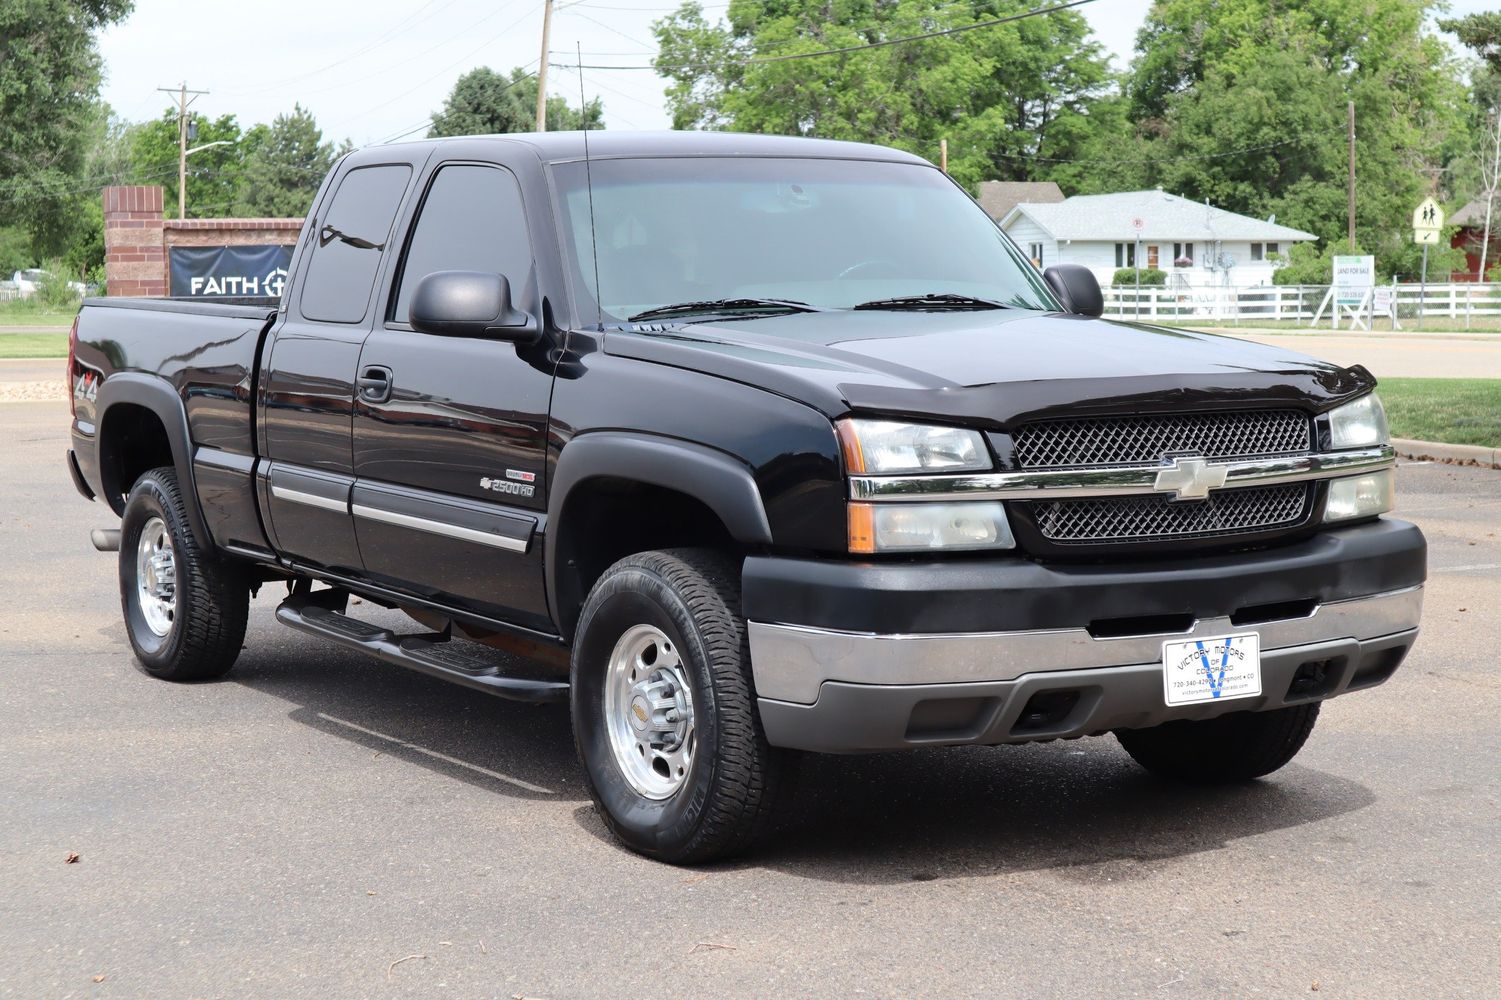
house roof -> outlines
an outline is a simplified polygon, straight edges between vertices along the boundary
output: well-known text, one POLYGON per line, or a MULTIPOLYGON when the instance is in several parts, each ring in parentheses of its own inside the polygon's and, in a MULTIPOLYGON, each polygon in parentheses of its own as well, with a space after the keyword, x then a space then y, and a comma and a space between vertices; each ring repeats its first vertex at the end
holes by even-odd
POLYGON ((985 210, 994 220, 1001 221, 1018 203, 1043 204, 1064 202, 1064 194, 1055 182, 984 181, 980 183, 978 201, 985 210))
POLYGON ((1475 200, 1466 204, 1461 208, 1448 220, 1450 224, 1466 227, 1474 227, 1483 226, 1485 215, 1485 202, 1481 200, 1475 200))
POLYGON ((1071 197, 1051 204, 1020 203, 1001 222, 1004 229, 1024 214, 1057 240, 1116 241, 1138 238, 1167 241, 1265 240, 1295 242, 1317 239, 1313 234, 1217 208, 1157 190, 1071 197), (1136 219, 1142 222, 1140 230, 1135 227, 1136 219))

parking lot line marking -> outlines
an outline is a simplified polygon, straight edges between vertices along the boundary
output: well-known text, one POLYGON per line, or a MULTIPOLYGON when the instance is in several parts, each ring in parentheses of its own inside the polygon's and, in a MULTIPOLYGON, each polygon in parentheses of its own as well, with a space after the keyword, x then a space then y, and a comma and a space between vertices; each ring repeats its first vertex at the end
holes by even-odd
POLYGON ((1461 572, 1501 570, 1501 563, 1493 563, 1489 564, 1474 564, 1454 566, 1446 566, 1432 567, 1433 571, 1438 572, 1461 572))
POLYGON ((463 768, 535 793, 550 795, 554 793, 550 790, 511 776, 485 768, 377 731, 319 712, 316 717, 422 754, 449 764, 463 768))

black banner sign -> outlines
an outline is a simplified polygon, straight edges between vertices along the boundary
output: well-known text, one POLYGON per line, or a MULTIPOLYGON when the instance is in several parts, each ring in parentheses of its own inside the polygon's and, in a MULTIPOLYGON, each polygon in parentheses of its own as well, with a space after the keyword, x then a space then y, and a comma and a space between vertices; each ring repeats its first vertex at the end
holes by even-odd
POLYGON ((256 245, 250 246, 192 247, 170 247, 170 296, 176 298, 279 298, 285 283, 293 246, 256 245))

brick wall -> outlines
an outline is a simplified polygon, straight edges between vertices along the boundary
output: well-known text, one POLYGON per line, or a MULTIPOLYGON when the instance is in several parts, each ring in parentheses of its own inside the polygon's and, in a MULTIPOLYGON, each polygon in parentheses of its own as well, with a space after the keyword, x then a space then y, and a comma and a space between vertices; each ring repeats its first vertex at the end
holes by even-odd
POLYGON ((158 185, 104 188, 105 258, 108 294, 127 296, 163 296, 167 294, 167 264, 163 224, 164 189, 158 185))
POLYGON ((164 188, 157 186, 139 187, 110 187, 103 190, 108 295, 137 296, 167 296, 169 285, 169 249, 174 246, 294 245, 299 234, 303 219, 199 219, 179 220, 163 218, 164 188))

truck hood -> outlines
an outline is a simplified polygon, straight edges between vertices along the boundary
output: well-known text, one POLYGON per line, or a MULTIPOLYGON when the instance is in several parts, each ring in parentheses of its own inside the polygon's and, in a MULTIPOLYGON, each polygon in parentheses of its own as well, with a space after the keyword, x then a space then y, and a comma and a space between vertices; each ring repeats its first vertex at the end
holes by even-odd
POLYGON ((1229 337, 1066 315, 1017 310, 964 312, 826 312, 608 332, 604 346, 609 353, 699 371, 761 387, 817 406, 833 417, 855 410, 963 420, 1004 428, 1013 422, 1063 413, 1168 411, 1179 409, 1292 405, 1319 413, 1374 386, 1374 378, 1362 367, 1348 369, 1291 351, 1229 337))

